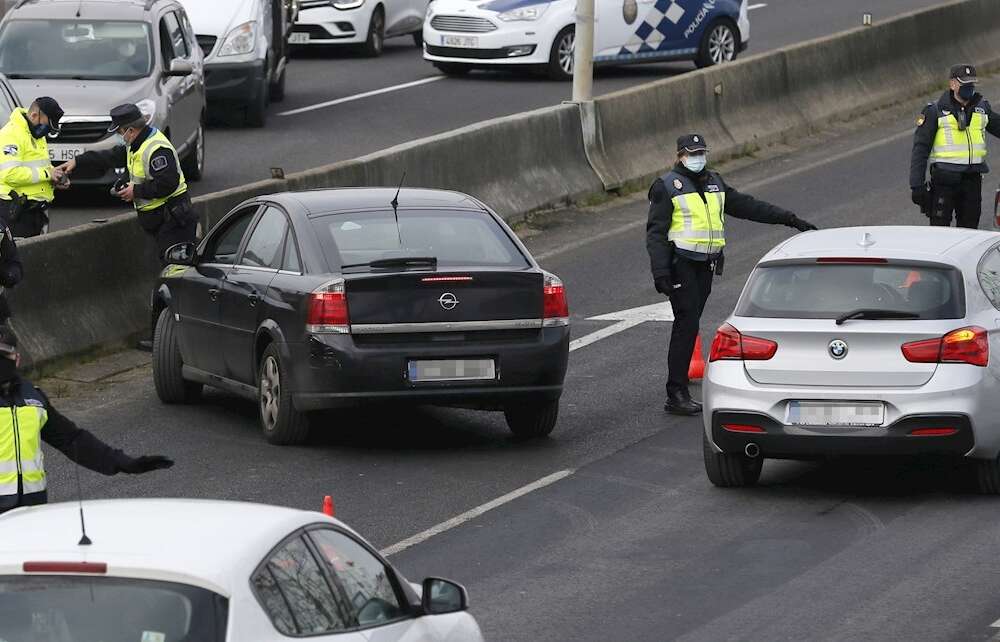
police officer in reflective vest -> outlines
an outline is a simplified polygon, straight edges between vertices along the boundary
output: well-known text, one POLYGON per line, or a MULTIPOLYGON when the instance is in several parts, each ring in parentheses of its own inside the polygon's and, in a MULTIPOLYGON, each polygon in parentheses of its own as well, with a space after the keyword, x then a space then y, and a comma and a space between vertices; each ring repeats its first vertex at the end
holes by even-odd
POLYGON ((725 183, 720 175, 706 168, 708 146, 703 136, 692 134, 679 137, 677 143, 677 162, 673 169, 655 181, 649 191, 649 208, 646 243, 656 290, 670 299, 675 319, 673 323, 668 355, 667 399, 664 409, 672 414, 693 415, 701 412, 701 405, 692 399, 688 389, 688 371, 699 327, 700 318, 711 290, 713 275, 721 275, 726 241, 726 215, 763 223, 787 225, 801 231, 816 230, 816 226, 798 218, 791 212, 739 192, 725 183))
POLYGON ((0 131, 0 215, 16 237, 32 237, 47 231, 49 220, 47 211, 54 198, 54 188, 66 189, 70 186, 62 167, 55 168, 51 165, 46 137, 52 132, 57 132, 63 112, 57 101, 50 97, 38 97, 27 109, 19 108, 13 111, 8 121, 0 131))
POLYGON ((30 382, 20 377, 17 370, 19 359, 16 337, 8 326, 0 326, 0 513, 22 506, 43 504, 47 502, 47 482, 41 445, 43 441, 60 451, 75 463, 105 475, 121 473, 138 474, 171 467, 174 461, 159 455, 134 458, 104 443, 88 431, 81 429, 55 409, 44 393, 30 382))
POLYGON ((195 241, 198 221, 187 192, 187 186, 176 151, 165 135, 149 125, 137 106, 132 103, 115 107, 110 113, 112 124, 108 131, 117 132, 124 143, 106 151, 84 153, 64 165, 65 171, 71 172, 78 166, 88 166, 103 170, 125 166, 131 180, 114 193, 123 200, 134 204, 140 226, 155 238, 160 259, 165 262, 163 254, 167 248, 178 243, 195 241))
POLYGON ((929 217, 931 226, 950 226, 954 214, 957 227, 978 228, 982 204, 982 175, 988 173, 986 133, 1000 137, 1000 117, 995 116, 989 103, 974 89, 977 81, 975 66, 965 64, 952 67, 949 76, 949 88, 936 103, 929 103, 918 118, 911 157, 910 174, 911 199, 929 217), (924 182, 930 164, 930 182, 924 182))

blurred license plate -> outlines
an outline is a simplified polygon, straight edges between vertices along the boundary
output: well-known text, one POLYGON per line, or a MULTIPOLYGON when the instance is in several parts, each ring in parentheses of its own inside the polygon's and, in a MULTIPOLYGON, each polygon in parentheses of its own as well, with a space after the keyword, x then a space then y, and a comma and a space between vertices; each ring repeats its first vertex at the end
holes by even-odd
POLYGON ((478 380, 491 380, 496 378, 496 371, 494 359, 464 359, 462 360, 410 360, 408 366, 409 381, 417 382, 457 381, 478 380))
POLYGON ((478 37, 466 36, 461 36, 441 35, 442 45, 443 46, 466 48, 478 48, 478 37))
POLYGON ((310 38, 310 34, 305 32, 292 32, 289 37, 289 44, 305 44, 309 42, 310 38))
POLYGON ((84 153, 86 149, 73 147, 58 147, 54 146, 49 146, 49 155, 51 161, 66 161, 74 159, 77 156, 84 153))
POLYGON ((872 427, 881 426, 884 421, 884 404, 880 402, 867 403, 845 402, 813 402, 791 401, 788 405, 788 412, 787 423, 791 425, 822 426, 841 426, 872 427))

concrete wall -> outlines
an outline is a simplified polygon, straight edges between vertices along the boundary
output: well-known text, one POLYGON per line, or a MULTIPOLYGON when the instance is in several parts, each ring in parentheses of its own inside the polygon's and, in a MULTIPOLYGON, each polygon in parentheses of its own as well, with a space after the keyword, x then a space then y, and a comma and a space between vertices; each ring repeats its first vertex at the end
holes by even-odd
MULTIPOLYGON (((406 185, 455 189, 473 194, 509 219, 628 184, 640 184, 664 170, 672 161, 675 137, 694 130, 706 135, 717 159, 800 134, 823 124, 912 98, 944 84, 945 71, 952 62, 972 61, 984 69, 1000 64, 1000 12, 997 0, 961 0, 877 24, 745 59, 721 67, 694 72, 601 97, 587 106, 564 105, 489 121, 347 161, 196 198, 195 203, 206 229, 245 198, 288 189, 395 185, 406 171, 406 185)), ((130 214, 102 224, 93 224, 27 241, 21 246, 26 272, 25 282, 11 293, 14 321, 29 360, 36 365, 121 340, 148 330, 149 291, 157 270, 152 241, 144 236, 130 214)))

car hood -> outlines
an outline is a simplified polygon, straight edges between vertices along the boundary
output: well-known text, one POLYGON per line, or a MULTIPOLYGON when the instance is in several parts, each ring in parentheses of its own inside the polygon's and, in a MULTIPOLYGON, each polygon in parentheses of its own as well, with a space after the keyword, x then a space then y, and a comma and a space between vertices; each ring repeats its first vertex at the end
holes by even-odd
POLYGON ((183 4, 196 34, 203 35, 211 35, 221 39, 234 27, 248 21, 258 19, 256 8, 259 0, 214 0, 210 1, 202 0, 182 0, 183 4))
POLYGON ((524 7, 545 4, 550 4, 555 0, 435 0, 431 8, 435 14, 457 12, 464 14, 471 15, 481 12, 502 13, 524 7))
POLYGON ((57 100, 67 116, 106 116, 112 107, 125 103, 134 103, 147 98, 151 98, 150 77, 129 81, 107 80, 86 81, 65 79, 19 79, 10 81, 24 105, 28 105, 38 96, 52 96, 57 100))

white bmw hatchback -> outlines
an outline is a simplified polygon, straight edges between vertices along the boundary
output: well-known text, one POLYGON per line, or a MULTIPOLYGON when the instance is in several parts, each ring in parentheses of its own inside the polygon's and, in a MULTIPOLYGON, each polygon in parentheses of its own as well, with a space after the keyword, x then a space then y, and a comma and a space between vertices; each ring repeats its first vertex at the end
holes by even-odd
POLYGON ((980 491, 1000 495, 1000 233, 965 229, 908 226, 829 229, 797 235, 771 250, 753 270, 734 311, 714 337, 704 383, 704 462, 709 479, 718 486, 746 486, 757 482, 764 458, 807 459, 838 455, 948 455, 967 458, 973 465, 980 491))
POLYGON ((89 545, 78 545, 81 535, 77 504, 66 503, 18 509, 0 517, 0 641, 38 640, 72 642, 127 640, 142 642, 268 642, 300 637, 341 642, 462 642, 483 640, 477 624, 468 612, 465 590, 455 583, 430 577, 420 586, 411 585, 360 536, 338 520, 319 513, 248 503, 193 500, 100 500, 84 504, 89 545))

